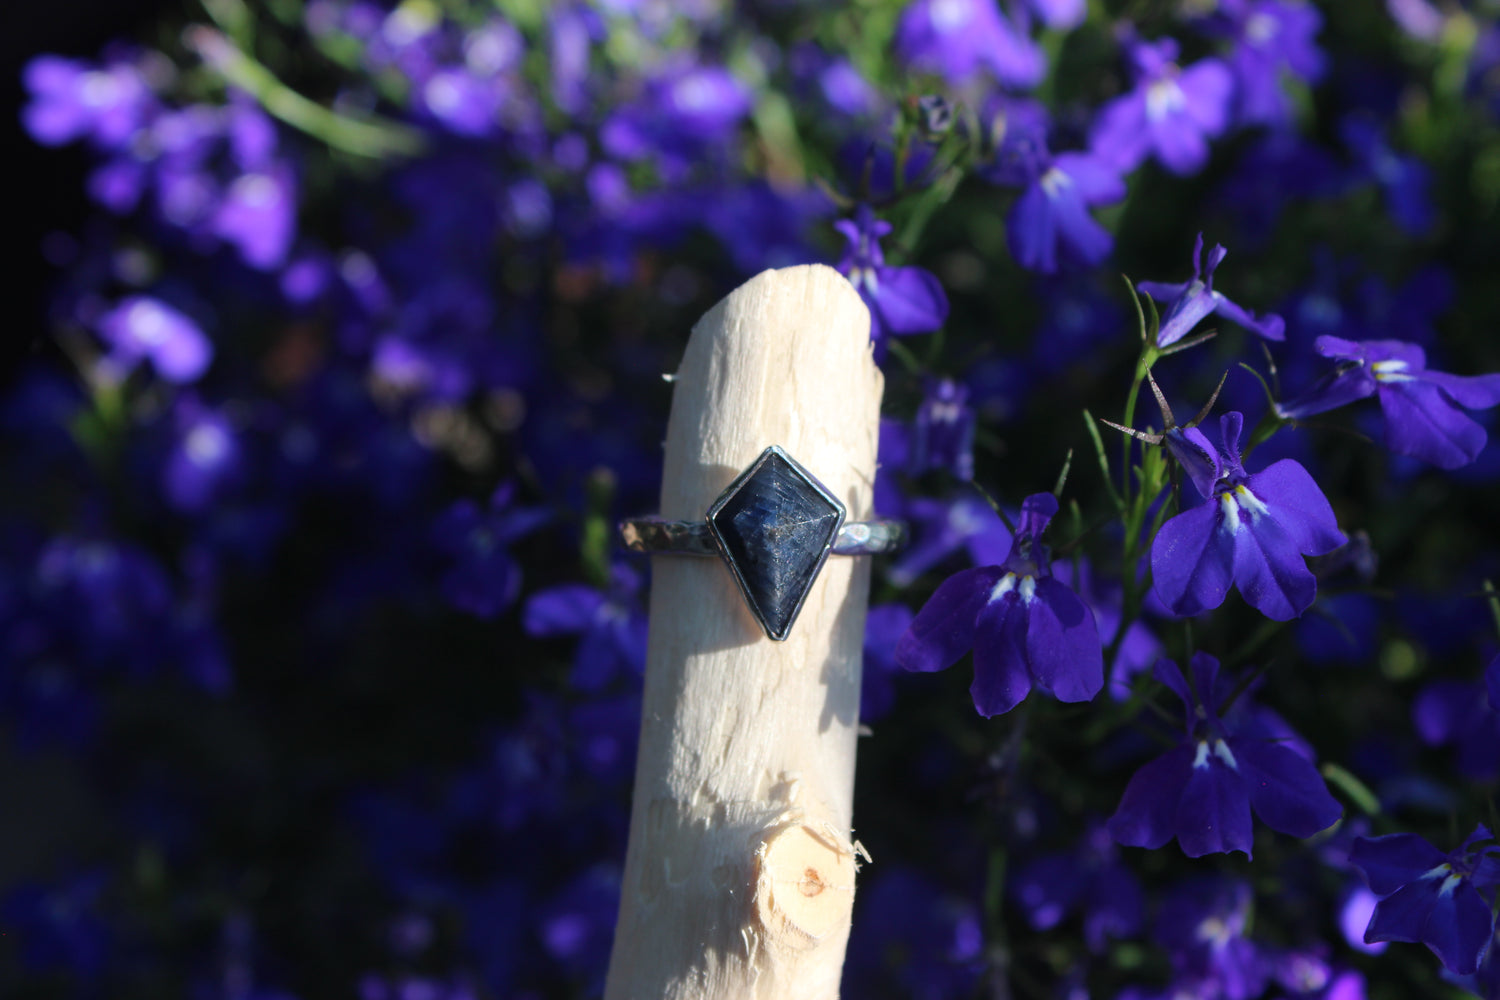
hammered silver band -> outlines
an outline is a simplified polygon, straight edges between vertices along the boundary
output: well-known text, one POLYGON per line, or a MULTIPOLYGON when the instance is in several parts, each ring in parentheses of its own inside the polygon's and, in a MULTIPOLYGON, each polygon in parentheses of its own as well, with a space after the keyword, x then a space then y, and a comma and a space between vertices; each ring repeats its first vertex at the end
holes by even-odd
POLYGON ((769 446, 727 486, 700 521, 668 520, 657 517, 634 518, 620 522, 621 537, 627 547, 638 552, 720 557, 729 569, 749 609, 771 640, 785 640, 828 555, 867 555, 894 551, 905 541, 906 529, 900 521, 884 519, 846 524, 844 503, 780 447, 769 446))
MULTIPOLYGON (((620 537, 630 551, 653 553, 669 553, 700 556, 721 556, 721 551, 706 520, 690 521, 674 521, 648 517, 625 519, 619 523, 620 537)), ((907 541, 907 528, 904 522, 892 519, 878 519, 873 521, 844 523, 833 542, 829 553, 835 555, 870 555, 890 553, 899 550, 907 541)))

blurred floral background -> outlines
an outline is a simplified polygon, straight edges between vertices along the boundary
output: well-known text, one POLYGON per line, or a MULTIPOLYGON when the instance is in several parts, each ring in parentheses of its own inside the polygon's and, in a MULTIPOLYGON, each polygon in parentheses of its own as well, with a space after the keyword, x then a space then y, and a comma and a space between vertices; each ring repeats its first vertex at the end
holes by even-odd
MULTIPOLYGON (((843 993, 861 997, 1224 1000, 1500 996, 1491 914, 1499 872, 1489 843, 1500 754, 1494 594, 1500 452, 1485 446, 1500 366, 1500 7, 1489 0, 1319 4, 1286 0, 758 0, 163 0, 154 4, 63 0, 0 14, 13 253, 0 402, 0 987, 4 997, 440 1000, 600 996, 618 902, 644 661, 649 563, 616 545, 614 522, 656 508, 671 373, 695 318, 760 269, 820 261, 842 269, 871 306, 873 349, 887 376, 878 509, 913 524, 910 549, 877 565, 867 639, 855 832, 874 860, 862 869, 843 993), (1034 694, 1013 710, 965 693, 971 670, 908 675, 913 617, 953 574, 1008 563, 1022 498, 1052 490, 1051 572, 1089 607, 1106 668, 1086 705, 1034 694), (1348 544, 1291 550, 1272 594, 1237 576, 1238 597, 1149 587, 1151 538, 1197 501, 1193 444, 1131 440, 1100 421, 1162 433, 1146 370, 1182 426, 1206 406, 1202 433, 1218 441, 1221 414, 1242 413, 1250 480, 1279 461, 1307 469, 1348 544), (1204 845, 1126 830, 1154 760, 1183 739, 1177 690, 1241 740, 1295 756, 1320 826, 1265 810, 1251 841, 1204 845), (1235 704, 1172 679, 1201 653, 1217 659, 1235 704)), ((1231 467, 1211 444, 1208 489, 1231 467)))

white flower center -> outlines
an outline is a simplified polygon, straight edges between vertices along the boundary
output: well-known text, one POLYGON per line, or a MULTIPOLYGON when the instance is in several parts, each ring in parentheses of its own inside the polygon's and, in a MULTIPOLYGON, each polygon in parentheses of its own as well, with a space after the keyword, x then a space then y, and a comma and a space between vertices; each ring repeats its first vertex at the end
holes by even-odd
POLYGON ((140 302, 132 307, 128 317, 130 327, 136 338, 145 346, 156 346, 165 342, 169 334, 169 322, 165 313, 160 307, 148 302, 140 302))
POLYGON ((428 107, 435 115, 449 115, 459 110, 463 102, 463 96, 455 82, 448 75, 438 75, 431 78, 423 89, 423 96, 428 107))
POLYGON ((218 463, 229 452, 229 441, 228 436, 221 427, 210 423, 199 423, 189 432, 184 443, 184 450, 191 463, 201 467, 209 467, 218 463))
POLYGON ((1219 498, 1223 520, 1223 528, 1232 534, 1237 533, 1242 527, 1239 504, 1235 502, 1232 491, 1227 490, 1219 494, 1219 498))
POLYGON ((989 600, 992 603, 1003 598, 1013 591, 1017 592, 1023 604, 1030 605, 1035 599, 1036 582, 1034 577, 1030 575, 1018 577, 1016 573, 1011 572, 1004 575, 992 590, 989 600))
POLYGON ((262 174, 247 174, 237 179, 232 186, 232 197, 251 209, 266 209, 276 204, 279 199, 280 191, 275 181, 269 176, 262 174))
POLYGON ((1146 96, 1146 107, 1148 119, 1153 122, 1159 122, 1183 109, 1186 104, 1185 96, 1174 78, 1166 78, 1155 81, 1148 86, 1146 96))
POLYGON ((929 418, 933 423, 951 424, 958 423, 963 413, 961 405, 949 402, 934 402, 928 409, 929 418))
POLYGON ((97 109, 109 106, 117 100, 120 88, 111 74, 97 70, 86 73, 83 78, 80 93, 83 103, 90 108, 97 109))
POLYGON ((962 30, 967 26, 970 20, 970 3, 966 0, 936 0, 929 9, 929 15, 934 29, 942 35, 962 30))
POLYGON ((1279 32, 1279 24, 1275 18, 1263 12, 1258 12, 1248 19, 1245 25, 1245 38, 1253 44, 1262 45, 1274 39, 1279 32))
POLYGON ((1408 374, 1410 365, 1405 361, 1394 359, 1389 359, 1372 363, 1371 368, 1377 381, 1384 383, 1404 382, 1414 380, 1414 376, 1408 374))
POLYGON ((1074 186, 1072 178, 1054 165, 1042 175, 1039 182, 1044 194, 1051 200, 1055 200, 1063 193, 1069 190, 1074 186))

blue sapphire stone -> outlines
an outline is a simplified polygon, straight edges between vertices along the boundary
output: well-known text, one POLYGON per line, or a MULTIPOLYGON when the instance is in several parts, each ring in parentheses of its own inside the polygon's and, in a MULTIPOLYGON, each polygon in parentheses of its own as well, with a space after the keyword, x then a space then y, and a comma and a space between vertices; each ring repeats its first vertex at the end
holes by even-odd
POLYGON ((753 614, 773 640, 785 640, 846 516, 844 506, 820 483, 779 448, 772 445, 727 488, 708 513, 708 524, 753 614))

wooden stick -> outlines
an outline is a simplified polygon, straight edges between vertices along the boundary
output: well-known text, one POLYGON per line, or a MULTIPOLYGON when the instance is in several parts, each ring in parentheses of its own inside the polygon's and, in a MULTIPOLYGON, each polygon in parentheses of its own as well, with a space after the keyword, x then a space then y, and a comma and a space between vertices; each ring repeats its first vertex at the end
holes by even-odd
MULTIPOLYGON (((726 567, 719 559, 670 555, 654 556, 649 649, 640 744, 620 913, 606 989, 606 1000, 835 998, 838 991, 854 893, 855 849, 850 836, 862 643, 870 573, 869 557, 830 556, 786 641, 771 642, 748 611, 726 567)), ((731 293, 695 325, 678 372, 667 435, 661 514, 670 519, 699 519, 729 482, 768 445, 779 444, 846 504, 849 521, 870 519, 883 378, 872 360, 868 310, 846 278, 825 265, 765 271, 731 293)))

